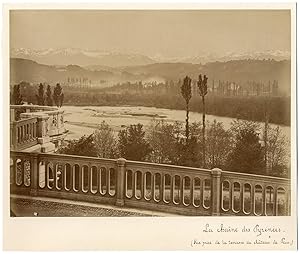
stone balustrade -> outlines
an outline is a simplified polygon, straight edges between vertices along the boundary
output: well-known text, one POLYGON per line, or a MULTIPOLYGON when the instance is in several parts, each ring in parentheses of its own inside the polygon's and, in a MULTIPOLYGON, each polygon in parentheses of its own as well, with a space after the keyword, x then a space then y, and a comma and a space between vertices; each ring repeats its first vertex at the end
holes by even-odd
POLYGON ((23 119, 19 121, 10 123, 10 145, 11 149, 16 150, 21 150, 28 147, 36 145, 38 141, 37 140, 38 135, 37 130, 38 122, 37 118, 33 117, 34 118, 23 119))
POLYGON ((11 105, 10 108, 11 130, 11 149, 16 150, 27 148, 35 144, 31 143, 27 142, 27 143, 23 141, 23 146, 18 145, 18 138, 15 138, 16 134, 16 130, 12 129, 16 126, 23 124, 26 126, 27 122, 34 121, 31 119, 35 119, 36 123, 34 126, 36 134, 35 138, 37 143, 42 145, 51 141, 57 142, 57 138, 66 133, 64 125, 64 111, 55 107, 42 106, 34 105, 11 105))
POLYGON ((167 211, 171 213, 186 215, 211 215, 215 216, 224 215, 250 215, 263 216, 290 215, 290 180, 288 179, 223 171, 219 169, 210 170, 178 166, 130 161, 123 159, 106 159, 66 155, 17 152, 11 151, 11 193, 59 198, 80 201, 84 201, 161 211, 167 211))

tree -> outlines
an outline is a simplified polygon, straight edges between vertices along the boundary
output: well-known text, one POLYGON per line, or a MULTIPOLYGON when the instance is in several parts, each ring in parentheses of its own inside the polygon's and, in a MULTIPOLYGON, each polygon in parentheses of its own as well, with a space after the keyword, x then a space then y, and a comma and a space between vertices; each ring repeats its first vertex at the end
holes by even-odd
POLYGON ((180 130, 181 126, 180 123, 176 122, 173 124, 166 123, 164 120, 153 120, 148 128, 147 140, 151 148, 151 153, 149 156, 150 161, 156 163, 166 163, 177 164, 179 159, 179 155, 177 150, 177 146, 180 134, 180 130))
POLYGON ((181 87, 181 93, 184 99, 185 99, 186 105, 186 143, 188 143, 189 135, 189 102, 192 96, 191 89, 191 78, 190 78, 187 76, 186 76, 183 81, 183 83, 181 87))
POLYGON ((267 163, 266 163, 269 168, 266 171, 267 174, 280 177, 287 177, 288 175, 287 168, 287 164, 289 152, 288 147, 288 142, 285 136, 282 132, 279 126, 271 128, 269 125, 267 133, 268 137, 263 139, 268 141, 267 150, 267 157, 264 159, 267 159, 267 163))
POLYGON ((59 147, 58 153, 64 154, 75 155, 86 156, 97 157, 97 150, 95 146, 95 144, 93 140, 93 134, 92 134, 87 137, 86 136, 82 136, 79 140, 73 140, 67 143, 67 145, 63 146, 60 149, 59 147))
POLYGON ((205 116, 206 112, 205 105, 205 96, 206 96, 208 92, 207 87, 207 83, 208 79, 205 74, 202 80, 202 76, 200 73, 199 78, 199 79, 197 83, 199 91, 199 93, 202 98, 203 113, 203 117, 202 124, 203 122, 202 136, 203 154, 203 167, 206 167, 206 150, 205 133, 205 116))
POLYGON ((234 146, 231 153, 229 154, 227 164, 227 169, 231 171, 236 171, 245 173, 264 174, 264 152, 259 141, 259 135, 253 126, 249 125, 248 126, 244 125, 244 127, 239 127, 236 133, 234 146))
POLYGON ((94 141, 97 152, 98 157, 107 158, 115 158, 117 155, 117 146, 113 131, 111 127, 104 121, 102 121, 98 128, 94 131, 93 136, 94 141))
POLYGON ((62 91, 62 88, 60 84, 58 82, 56 86, 54 89, 53 98, 54 102, 57 107, 61 107, 63 105, 64 95, 62 91))
POLYGON ((131 125, 122 130, 120 130, 118 134, 119 140, 119 151, 122 157, 131 160, 143 161, 147 158, 146 157, 151 151, 149 143, 146 141, 145 137, 145 133, 143 130, 143 125, 141 124, 137 124, 135 125, 131 125))
POLYGON ((15 86, 14 84, 12 97, 11 100, 12 98, 11 103, 14 105, 21 105, 23 104, 23 100, 20 90, 20 84, 16 85, 15 86))
POLYGON ((53 106, 53 104, 52 93, 50 85, 47 86, 46 97, 46 102, 47 106, 53 106))
POLYGON ((44 91, 44 87, 42 83, 40 83, 39 86, 38 90, 38 94, 36 96, 37 100, 37 104, 43 106, 45 105, 45 98, 44 91))
POLYGON ((225 167, 227 158, 231 150, 231 139, 232 139, 230 131, 226 131, 224 128, 222 123, 215 120, 211 123, 208 123, 207 136, 206 135, 207 145, 207 166, 210 168, 218 167, 219 168, 223 168, 225 167))

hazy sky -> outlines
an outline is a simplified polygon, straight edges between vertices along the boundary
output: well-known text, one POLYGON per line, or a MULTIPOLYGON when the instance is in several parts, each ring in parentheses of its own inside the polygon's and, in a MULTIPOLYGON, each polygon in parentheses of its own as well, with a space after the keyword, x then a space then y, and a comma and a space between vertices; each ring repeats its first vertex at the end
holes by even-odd
POLYGON ((290 11, 242 11, 238 10, 232 11, 220 11, 216 10, 206 11, 123 11, 77 11, 71 10, 59 11, 29 10, 25 11, 19 10, 10 12, 10 37, 11 47, 18 48, 44 49, 49 48, 63 48, 67 47, 88 49, 112 50, 127 53, 138 53, 150 56, 159 55, 167 57, 189 56, 203 52, 217 53, 221 54, 227 52, 246 52, 272 50, 290 51, 290 11))

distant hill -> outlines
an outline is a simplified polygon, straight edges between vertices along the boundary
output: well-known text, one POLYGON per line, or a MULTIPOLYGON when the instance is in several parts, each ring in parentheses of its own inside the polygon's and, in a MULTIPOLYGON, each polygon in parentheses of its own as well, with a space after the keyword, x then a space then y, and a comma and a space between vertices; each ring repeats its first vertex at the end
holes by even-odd
POLYGON ((62 83, 66 82, 69 77, 75 77, 86 78, 92 81, 107 80, 111 82, 118 82, 126 79, 130 81, 134 80, 137 78, 130 73, 118 71, 114 72, 103 70, 91 71, 93 70, 88 70, 77 65, 57 66, 52 66, 41 64, 31 60, 16 58, 10 58, 10 83, 18 83, 22 81, 26 81, 32 83, 38 83, 42 82, 51 83, 61 82, 62 83))
POLYGON ((277 61, 273 60, 231 60, 233 61, 221 62, 212 62, 204 65, 187 63, 159 63, 143 66, 134 66, 122 68, 122 70, 137 75, 141 75, 145 77, 149 77, 153 76, 168 80, 176 80, 183 79, 186 74, 193 79, 198 79, 198 75, 201 73, 207 75, 210 83, 214 80, 216 83, 220 80, 244 84, 248 81, 263 82, 267 83, 269 81, 278 80, 280 91, 286 93, 290 94, 290 90, 291 76, 290 78, 291 68, 290 61, 288 60, 277 61))
POLYGON ((64 83, 70 77, 83 77, 97 83, 100 79, 112 84, 117 82, 136 81, 149 81, 153 80, 160 81, 170 80, 177 81, 188 75, 193 79, 197 79, 199 74, 205 74, 209 77, 209 82, 221 80, 240 83, 242 84, 248 81, 263 82, 278 80, 280 90, 285 93, 290 94, 290 85, 291 79, 290 74, 291 66, 289 60, 276 61, 274 60, 234 60, 226 62, 212 62, 204 65, 187 63, 157 63, 145 65, 112 68, 99 65, 95 65, 84 68, 78 65, 56 66, 41 64, 31 60, 16 58, 10 58, 10 64, 11 74, 10 72, 11 83, 17 83, 23 81, 34 83, 45 82, 51 83, 58 82, 64 83))

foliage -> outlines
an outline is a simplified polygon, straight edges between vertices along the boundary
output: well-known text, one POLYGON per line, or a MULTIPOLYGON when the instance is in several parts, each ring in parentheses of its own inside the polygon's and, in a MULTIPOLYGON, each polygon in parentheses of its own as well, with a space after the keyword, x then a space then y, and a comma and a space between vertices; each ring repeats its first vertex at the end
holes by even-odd
POLYGON ((202 126, 203 124, 202 133, 202 154, 203 164, 202 162, 203 167, 206 167, 206 139, 205 128, 206 130, 205 121, 206 108, 205 105, 205 97, 207 94, 208 93, 207 84, 208 79, 206 75, 205 74, 202 80, 202 75, 200 74, 198 79, 197 84, 199 91, 199 93, 202 98, 202 126))
POLYGON ((131 125, 122 130, 120 130, 118 134, 119 140, 119 151, 122 157, 126 159, 140 161, 144 161, 149 153, 151 152, 150 146, 148 142, 146 141, 145 137, 145 133, 143 130, 143 125, 141 124, 137 124, 135 125, 131 125))
POLYGON ((94 132, 93 134, 93 138, 98 157, 107 158, 116 158, 117 156, 117 145, 112 128, 104 121, 102 121, 102 122, 94 132))
POLYGON ((254 126, 250 124, 248 125, 244 124, 242 128, 240 125, 233 125, 234 127, 232 133, 235 133, 235 139, 234 146, 228 158, 227 165, 227 170, 241 172, 245 173, 264 174, 264 156, 263 149, 259 141, 259 136, 254 126))
POLYGON ((225 130, 222 123, 215 120, 213 122, 208 124, 206 141, 207 162, 207 166, 210 168, 218 167, 219 168, 224 168, 228 155, 232 148, 231 145, 232 136, 230 132, 225 130))
POLYGON ((166 123, 164 120, 153 120, 148 128, 147 140, 151 148, 151 153, 149 156, 149 161, 156 163, 166 163, 177 164, 179 159, 179 155, 177 149, 177 145, 179 141, 181 134, 181 124, 177 122, 173 124, 166 123))
POLYGON ((50 85, 47 86, 46 97, 46 102, 47 106, 53 106, 53 104, 52 93, 50 85))
POLYGON ((54 89, 53 98, 54 102, 57 107, 61 107, 63 105, 64 97, 64 93, 62 92, 62 88, 60 84, 58 82, 56 86, 54 89))
MULTIPOLYGON (((71 105, 84 106, 88 105, 103 106, 129 105, 134 106, 145 106, 161 108, 184 110, 186 109, 186 105, 180 93, 180 85, 174 82, 169 81, 168 83, 149 87, 140 87, 138 83, 125 83, 111 87, 104 88, 100 87, 88 87, 64 86, 64 105, 71 105)), ((211 93, 208 93, 205 99, 206 109, 206 114, 263 122, 265 118, 264 113, 264 107, 265 99, 261 96, 222 96, 211 93)), ((269 118, 270 123, 290 125, 290 97, 278 96, 270 97, 269 118)), ((202 99, 198 96, 192 96, 189 105, 190 112, 197 112, 202 113, 202 107, 198 107, 202 99)), ((31 100, 32 90, 25 93, 21 90, 24 100, 35 103, 35 98, 31 100)), ((35 96, 35 91, 33 95, 35 96)))
POLYGON ((11 103, 14 105, 22 105, 23 103, 23 98, 20 91, 20 84, 16 85, 14 85, 13 90, 12 98, 11 99, 11 103))
POLYGON ((73 140, 69 142, 65 145, 60 148, 59 147, 58 153, 64 154, 77 155, 84 156, 97 157, 97 150, 93 141, 93 135, 91 134, 90 136, 86 137, 87 136, 83 136, 78 140, 73 140))
POLYGON ((45 104, 45 98, 44 91, 44 87, 42 83, 40 83, 39 86, 38 90, 38 94, 36 96, 37 101, 37 105, 39 105, 44 106, 45 104))
POLYGON ((267 142, 268 142, 267 149, 267 162, 266 164, 269 169, 271 174, 275 176, 286 177, 288 176, 287 168, 288 158, 289 156, 287 146, 288 148, 288 142, 286 138, 282 133, 282 132, 279 127, 279 126, 273 128, 269 126, 267 131, 268 135, 267 142))
POLYGON ((189 102, 192 96, 191 89, 191 78, 190 78, 187 76, 186 76, 183 81, 183 83, 181 87, 181 92, 182 96, 185 100, 186 104, 186 139, 188 142, 189 136, 189 102))
POLYGON ((191 136, 188 142, 189 143, 183 142, 183 139, 180 139, 177 145, 177 152, 179 156, 179 159, 177 163, 179 165, 193 167, 200 167, 200 162, 201 162, 199 154, 200 149, 200 145, 195 136, 191 136))
POLYGON ((208 79, 206 75, 205 74, 202 80, 202 75, 200 74, 198 78, 197 84, 199 91, 200 96, 203 97, 207 95, 208 91, 207 83, 208 79))

